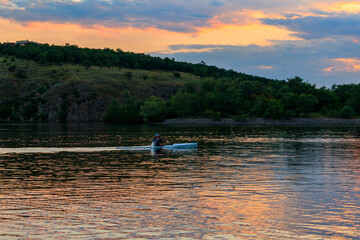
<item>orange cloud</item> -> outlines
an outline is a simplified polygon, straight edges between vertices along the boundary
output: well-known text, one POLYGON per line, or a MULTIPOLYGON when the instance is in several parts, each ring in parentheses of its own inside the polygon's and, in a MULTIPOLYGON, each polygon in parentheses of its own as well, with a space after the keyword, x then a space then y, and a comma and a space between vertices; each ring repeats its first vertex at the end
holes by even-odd
POLYGON ((59 24, 44 22, 33 22, 23 25, 4 19, 0 19, 0 36, 2 36, 1 41, 8 41, 13 42, 18 40, 25 39, 46 43, 62 45, 66 43, 76 44, 80 46, 94 48, 102 48, 107 47, 117 49, 115 48, 120 48, 126 51, 142 52, 151 51, 162 49, 178 39, 181 39, 184 34, 180 33, 174 33, 163 30, 148 28, 150 29, 122 28, 109 28, 101 26, 93 26, 89 28, 86 28, 76 24, 59 24))
POLYGON ((208 44, 217 44, 240 45, 244 45, 255 44, 263 46, 273 44, 268 40, 295 40, 296 38, 291 36, 291 32, 285 29, 279 28, 274 26, 270 26, 261 24, 250 24, 248 25, 239 26, 235 25, 224 25, 214 28, 204 28, 200 29, 197 37, 192 40, 193 44, 204 44, 205 41, 208 44))
POLYGON ((331 63, 332 61, 334 65, 325 69, 323 69, 323 71, 328 72, 360 72, 360 59, 356 58, 339 58, 335 59, 331 59, 331 63))
POLYGON ((335 3, 331 9, 336 12, 340 12, 355 13, 359 13, 360 11, 360 2, 356 1, 357 2, 341 2, 335 3))
POLYGON ((5 19, 0 19, 0 31, 1 41, 15 41, 25 39, 46 43, 62 45, 66 43, 76 44, 82 46, 97 48, 109 47, 110 48, 120 48, 126 51, 143 52, 153 52, 168 51, 168 45, 182 44, 187 45, 193 44, 210 45, 247 45, 254 44, 262 46, 272 45, 271 40, 297 40, 291 35, 293 33, 285 29, 274 26, 270 26, 259 23, 255 23, 247 25, 233 25, 219 24, 212 27, 198 28, 198 33, 196 34, 174 32, 153 28, 141 29, 129 27, 127 28, 112 28, 99 25, 88 27, 84 27, 73 23, 62 24, 43 22, 31 22, 24 25, 5 19))
POLYGON ((323 69, 323 71, 328 72, 332 72, 334 68, 335 67, 329 67, 325 69, 323 69))
POLYGON ((323 11, 341 13, 341 12, 350 13, 360 13, 360 2, 358 1, 351 1, 347 2, 338 2, 330 4, 320 3, 315 3, 315 6, 321 10, 323 11))

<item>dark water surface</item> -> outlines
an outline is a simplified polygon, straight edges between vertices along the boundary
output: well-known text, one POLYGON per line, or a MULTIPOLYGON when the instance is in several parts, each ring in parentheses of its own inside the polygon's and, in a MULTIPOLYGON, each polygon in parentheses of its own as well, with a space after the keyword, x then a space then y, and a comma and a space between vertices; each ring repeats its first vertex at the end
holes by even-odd
POLYGON ((360 130, 355 128, 265 128, 209 127, 120 126, 96 124, 0 124, 0 239, 212 239, 360 239, 360 130), (105 147, 148 145, 156 131, 174 143, 199 142, 199 149, 190 151, 168 151, 157 153, 149 151, 116 151, 105 147))

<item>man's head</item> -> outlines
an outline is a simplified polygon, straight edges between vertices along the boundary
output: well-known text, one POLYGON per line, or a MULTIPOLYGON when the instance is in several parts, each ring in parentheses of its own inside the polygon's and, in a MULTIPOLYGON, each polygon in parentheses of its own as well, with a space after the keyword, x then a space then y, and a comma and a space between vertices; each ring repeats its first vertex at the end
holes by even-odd
POLYGON ((161 137, 160 136, 160 134, 156 133, 155 136, 157 138, 161 137))

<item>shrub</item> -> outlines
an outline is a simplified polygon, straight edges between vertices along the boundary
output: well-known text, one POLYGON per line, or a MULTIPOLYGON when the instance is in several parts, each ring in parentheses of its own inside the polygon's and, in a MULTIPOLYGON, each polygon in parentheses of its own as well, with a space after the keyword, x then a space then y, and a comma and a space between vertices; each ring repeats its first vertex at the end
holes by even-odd
POLYGON ((349 106, 344 106, 339 112, 339 116, 342 118, 350 119, 351 118, 354 116, 354 112, 352 108, 349 106))
POLYGON ((249 114, 245 113, 242 113, 240 114, 236 116, 235 115, 235 119, 234 117, 235 121, 240 122, 245 122, 247 119, 248 118, 250 117, 249 114))
POLYGON ((43 94, 46 90, 46 86, 42 85, 40 87, 39 85, 38 92, 39 94, 43 94))
POLYGON ((13 66, 8 67, 8 71, 13 72, 15 71, 17 66, 15 65, 11 65, 13 66))
POLYGON ((320 113, 323 115, 327 115, 329 111, 329 109, 325 106, 321 108, 320 113))
POLYGON ((0 119, 5 119, 11 116, 12 112, 11 109, 12 108, 6 105, 0 105, 0 119))
POLYGON ((125 75, 126 78, 130 80, 132 77, 133 76, 131 72, 126 72, 125 75))
POLYGON ((221 116, 220 112, 216 112, 212 110, 206 109, 204 113, 205 117, 210 118, 215 121, 221 121, 221 116))
POLYGON ((338 117, 339 113, 339 111, 334 109, 330 110, 329 110, 326 115, 327 116, 331 118, 335 118, 338 117))
POLYGON ((20 70, 14 75, 18 78, 21 79, 25 79, 27 76, 25 71, 24 70, 20 70))
POLYGON ((46 121, 48 117, 46 113, 45 112, 41 112, 40 116, 40 120, 45 121, 46 121))

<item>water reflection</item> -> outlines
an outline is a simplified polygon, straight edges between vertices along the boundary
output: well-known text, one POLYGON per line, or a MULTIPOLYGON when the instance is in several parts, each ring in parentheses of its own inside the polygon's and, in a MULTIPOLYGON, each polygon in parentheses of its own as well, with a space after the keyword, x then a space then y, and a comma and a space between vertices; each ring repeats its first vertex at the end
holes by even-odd
POLYGON ((168 239, 307 239, 359 239, 360 218, 359 203, 359 133, 357 129, 299 128, 249 128, 221 127, 179 128, 147 126, 135 127, 131 126, 75 125, 0 125, 0 148, 28 147, 87 148, 91 149, 107 147, 148 145, 153 132, 166 132, 173 142, 199 142, 199 148, 194 151, 86 151, 15 153, 0 154, 0 236, 6 238, 59 238, 168 239))

